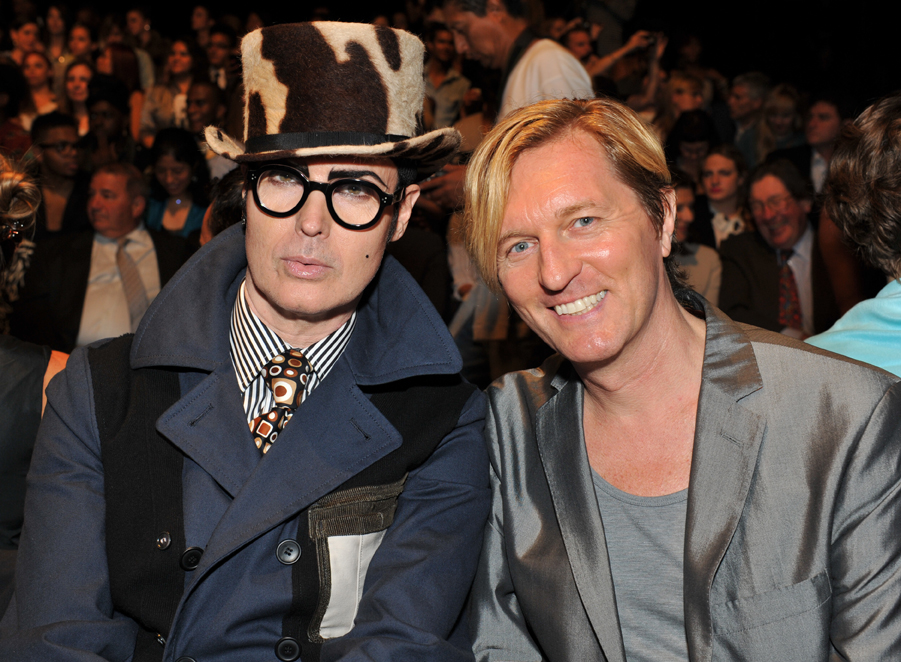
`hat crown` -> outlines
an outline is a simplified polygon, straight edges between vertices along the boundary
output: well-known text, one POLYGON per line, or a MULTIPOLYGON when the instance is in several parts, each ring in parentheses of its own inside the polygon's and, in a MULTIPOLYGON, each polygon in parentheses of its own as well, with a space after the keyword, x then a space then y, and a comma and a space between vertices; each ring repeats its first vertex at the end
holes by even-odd
POLYGON ((245 142, 266 135, 348 132, 409 137, 415 135, 424 93, 423 66, 424 47, 417 37, 399 30, 363 24, 327 22, 276 25, 259 29, 246 36, 242 42, 245 94, 245 142))

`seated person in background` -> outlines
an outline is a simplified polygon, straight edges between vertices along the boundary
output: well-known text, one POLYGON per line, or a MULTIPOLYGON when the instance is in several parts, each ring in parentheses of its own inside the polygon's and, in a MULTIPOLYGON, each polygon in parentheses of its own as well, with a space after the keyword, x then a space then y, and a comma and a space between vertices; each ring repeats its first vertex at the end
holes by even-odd
POLYGON ((872 105, 851 124, 844 128, 835 150, 826 182, 824 207, 829 216, 867 262, 880 269, 890 281, 876 297, 858 303, 825 332, 807 339, 807 343, 876 365, 901 377, 901 242, 901 180, 897 177, 901 169, 901 94, 895 94, 872 105))
POLYGON ((424 39, 428 55, 425 67, 425 96, 432 100, 434 107, 430 128, 437 129, 452 126, 459 116, 461 107, 464 103, 471 86, 470 81, 461 75, 454 66, 457 58, 453 34, 444 24, 436 24, 429 27, 424 39))
POLYGON ((750 72, 736 77, 733 82, 731 90, 727 100, 730 116, 735 124, 735 133, 731 142, 741 151, 749 168, 753 168, 757 163, 758 128, 762 119, 762 107, 770 88, 770 82, 767 76, 759 72, 750 72))
POLYGON ((222 91, 212 82, 204 80, 194 80, 189 89, 187 99, 187 112, 189 129, 194 135, 199 148, 204 155, 211 180, 219 179, 236 167, 235 163, 217 154, 209 148, 204 137, 203 132, 207 126, 223 127, 227 109, 222 91))
POLYGON ((43 202, 39 209, 34 238, 37 243, 53 234, 80 231, 88 226, 86 210, 88 175, 79 171, 76 145, 79 141, 75 120, 70 116, 56 111, 38 117, 32 125, 31 132, 35 157, 40 166, 40 180, 43 202))
POLYGON ((747 180, 748 170, 742 154, 734 145, 724 144, 713 148, 704 159, 701 168, 701 179, 704 195, 697 197, 695 208, 695 223, 692 227, 690 236, 692 240, 718 249, 723 241, 731 236, 749 231, 753 226, 747 206, 747 180))
POLYGON ((120 80, 108 75, 96 74, 89 85, 89 95, 87 103, 90 121, 90 130, 79 142, 81 170, 91 172, 102 166, 112 163, 138 164, 145 149, 132 138, 128 129, 129 95, 127 87, 120 80))
POLYGON ((829 328, 839 315, 830 280, 816 240, 816 232, 807 220, 812 196, 807 184, 790 162, 779 161, 758 166, 750 177, 749 206, 758 230, 733 236, 721 243, 720 252, 723 267, 720 306, 724 312, 736 320, 802 339, 829 328))
POLYGON ((134 330, 150 303, 169 279, 191 254, 184 239, 145 229, 142 220, 147 198, 143 178, 134 166, 119 163, 102 166, 93 174, 88 192, 87 213, 93 228, 69 235, 52 238, 38 243, 18 301, 14 302, 10 321, 12 336, 69 353, 75 348, 103 338, 119 336, 134 330))
POLYGON ((185 129, 169 128, 161 130, 156 136, 150 154, 150 163, 153 173, 147 211, 147 228, 155 230, 164 230, 183 237, 188 237, 199 233, 208 203, 209 171, 206 160, 199 150, 193 135, 185 129))
MULTIPOLYGON (((0 459, 0 611, 5 610, 11 595, 16 558, 23 518, 26 476, 45 400, 44 391, 49 380, 65 366, 68 355, 22 341, 8 335, 0 334, 0 459)), ((0 155, 0 263, 0 277, 4 276, 18 245, 33 226, 41 197, 39 186, 23 170, 0 155)))
POLYGON ((667 161, 690 176, 696 182, 701 182, 702 168, 705 160, 711 149, 719 145, 719 138, 713 121, 709 114, 703 110, 697 109, 681 113, 664 142, 667 161))
POLYGON ((675 192, 675 226, 674 235, 677 243, 673 256, 676 263, 684 271, 688 286, 706 299, 712 306, 717 306, 721 281, 721 263, 718 253, 712 247, 688 241, 691 226, 695 219, 694 213, 695 199, 694 192, 695 184, 683 171, 674 170, 672 185, 675 192))
POLYGON ((776 334, 734 322, 679 284, 671 259, 675 201, 667 166, 655 135, 630 111, 612 100, 549 100, 516 110, 489 133, 471 160, 466 182, 467 241, 484 280, 503 292, 521 317, 558 353, 537 369, 508 375, 487 390, 490 408, 486 426, 493 500, 471 604, 471 627, 477 661, 571 662, 623 660, 901 660, 901 538, 897 534, 901 513, 901 383, 895 377, 776 334))
POLYGON ((763 105, 763 120, 759 125, 757 152, 758 162, 763 162, 774 150, 796 147, 805 143, 805 134, 801 131, 802 121, 800 109, 801 98, 798 92, 792 85, 782 83, 776 86, 768 93, 763 105))

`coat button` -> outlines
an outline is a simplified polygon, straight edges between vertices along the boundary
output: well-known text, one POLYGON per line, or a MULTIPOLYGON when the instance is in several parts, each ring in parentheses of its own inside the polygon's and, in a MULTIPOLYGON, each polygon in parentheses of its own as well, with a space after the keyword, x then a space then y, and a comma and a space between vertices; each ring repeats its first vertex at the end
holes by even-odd
POLYGON ((203 549, 198 547, 188 547, 181 555, 179 563, 181 568, 186 571, 194 571, 198 566, 203 553, 203 549))
POLYGON ((171 537, 169 532, 163 531, 158 537, 156 541, 157 547, 161 550, 168 549, 171 544, 171 537))
POLYGON ((291 637, 284 637, 276 643, 275 651, 277 658, 283 662, 293 662, 300 658, 300 647, 297 641, 291 637))
POLYGON ((186 656, 184 656, 177 659, 176 662, 196 662, 193 658, 186 656))
POLYGON ((282 564, 289 565, 293 564, 301 557, 301 549, 298 543, 295 540, 289 539, 281 542, 277 548, 277 558, 282 564))

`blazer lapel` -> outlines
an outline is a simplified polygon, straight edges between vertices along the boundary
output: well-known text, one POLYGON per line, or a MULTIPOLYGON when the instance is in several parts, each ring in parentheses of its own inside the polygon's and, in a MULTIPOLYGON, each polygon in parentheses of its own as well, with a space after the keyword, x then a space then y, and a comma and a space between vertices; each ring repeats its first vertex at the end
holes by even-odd
POLYGON ((236 462, 234 458, 224 458, 222 467, 215 466, 218 475, 239 481, 234 500, 219 522, 209 541, 197 573, 198 580, 213 565, 242 545, 296 514, 402 444, 402 438, 356 386, 346 360, 341 358, 323 383, 302 404, 268 453, 261 458, 252 440, 239 402, 236 408, 241 416, 242 438, 246 437, 246 446, 256 456, 252 468, 244 481, 235 468, 230 475, 225 466, 231 462, 248 470, 248 462, 236 462))
POLYGON ((578 591, 606 659, 612 662, 626 662, 616 606, 615 597, 603 527, 592 482, 582 426, 583 393, 581 384, 575 379, 568 380, 558 374, 553 384, 561 390, 536 413, 536 426, 538 450, 547 478, 555 511, 578 591))
POLYGON ((766 424, 765 418, 748 410, 738 401, 763 387, 750 341, 740 327, 710 306, 706 308, 707 336, 703 374, 698 410, 687 507, 684 564, 685 621, 690 660, 710 660, 711 636, 709 596, 714 577, 735 531, 748 494, 766 424))

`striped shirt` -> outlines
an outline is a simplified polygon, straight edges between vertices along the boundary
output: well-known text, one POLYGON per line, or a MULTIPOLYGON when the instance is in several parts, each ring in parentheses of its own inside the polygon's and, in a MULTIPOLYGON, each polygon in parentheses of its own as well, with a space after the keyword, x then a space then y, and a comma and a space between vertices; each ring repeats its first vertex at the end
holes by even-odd
MULTIPOLYGON (((232 314, 230 332, 230 352, 239 386, 243 396, 243 404, 249 425, 258 416, 274 409, 274 398, 263 377, 263 368, 275 356, 293 348, 268 328, 248 306, 245 294, 246 279, 241 285, 232 314)), ((301 402, 318 386, 331 370, 345 349, 355 326, 356 313, 354 312, 348 321, 332 333, 307 348, 299 348, 312 366, 313 372, 305 386, 301 402)))

